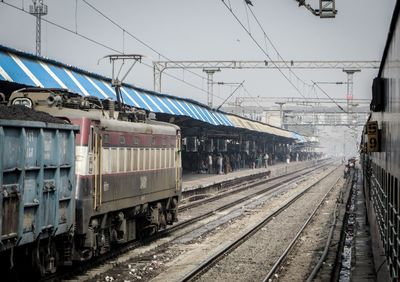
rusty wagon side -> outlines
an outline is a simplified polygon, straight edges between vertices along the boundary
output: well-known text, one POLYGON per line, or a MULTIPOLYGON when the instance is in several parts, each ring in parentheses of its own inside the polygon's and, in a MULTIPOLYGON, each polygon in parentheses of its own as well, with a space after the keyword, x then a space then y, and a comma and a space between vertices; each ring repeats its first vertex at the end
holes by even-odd
POLYGON ((0 119, 0 251, 2 256, 10 256, 11 262, 14 254, 20 253, 31 258, 27 260, 39 266, 42 272, 51 272, 56 262, 55 251, 59 244, 63 245, 73 231, 75 212, 75 134, 78 130, 79 126, 33 121, 0 119))

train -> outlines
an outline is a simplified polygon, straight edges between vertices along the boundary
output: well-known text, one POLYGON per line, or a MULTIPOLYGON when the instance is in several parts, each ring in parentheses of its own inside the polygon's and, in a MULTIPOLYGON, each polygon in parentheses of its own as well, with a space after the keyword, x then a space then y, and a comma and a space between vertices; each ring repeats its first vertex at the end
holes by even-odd
POLYGON ((397 1, 394 11, 378 75, 373 81, 372 88, 372 98, 370 106, 371 113, 363 129, 360 146, 360 162, 363 173, 363 182, 366 198, 366 203, 368 214, 368 221, 370 225, 373 244, 373 251, 378 281, 400 281, 400 217, 399 213, 400 205, 400 150, 400 124, 399 120, 400 108, 400 90, 399 86, 400 76, 398 65, 400 58, 400 39, 398 35, 400 31, 399 22, 400 2, 397 1))
POLYGON ((0 255, 12 265, 14 261, 21 263, 24 257, 40 277, 55 272, 59 266, 67 266, 80 261, 85 261, 109 251, 113 246, 148 236, 177 221, 178 204, 181 196, 181 132, 179 127, 173 124, 156 121, 153 113, 118 104, 111 100, 81 95, 62 89, 25 88, 12 93, 9 99, 9 106, 23 106, 39 112, 44 112, 64 122, 57 123, 34 121, 0 120, 0 167, 2 171, 0 182, 3 194, 0 209, 2 213, 0 255))

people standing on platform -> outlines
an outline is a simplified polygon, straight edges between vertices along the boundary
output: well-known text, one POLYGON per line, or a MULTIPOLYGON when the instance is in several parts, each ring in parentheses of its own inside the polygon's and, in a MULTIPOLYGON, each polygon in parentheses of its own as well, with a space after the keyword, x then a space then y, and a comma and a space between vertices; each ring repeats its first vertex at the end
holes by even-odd
POLYGON ((253 169, 255 169, 256 165, 256 158, 254 153, 252 153, 250 157, 250 162, 252 170, 253 169))
POLYGON ((286 154, 286 163, 289 164, 290 162, 290 154, 286 154))
POLYGON ((296 153, 296 162, 300 161, 299 160, 299 153, 296 153))
POLYGON ((213 173, 213 158, 211 153, 209 153, 207 157, 208 161, 207 159, 208 163, 208 173, 211 174, 213 173))
POLYGON ((233 152, 231 155, 230 153, 230 160, 232 171, 235 171, 237 168, 237 163, 236 158, 233 152))
POLYGON ((243 167, 241 168, 245 168, 246 166, 247 158, 247 154, 246 152, 242 152, 241 158, 242 164, 241 166, 243 167))
POLYGON ((266 152, 264 156, 264 163, 266 169, 268 167, 268 163, 269 157, 268 153, 266 152))
POLYGON ((230 172, 231 171, 230 160, 228 154, 224 155, 223 163, 224 169, 224 173, 226 174, 230 172))
POLYGON ((239 169, 243 168, 242 163, 241 154, 239 153, 237 153, 237 155, 238 169, 239 169))
POLYGON ((221 154, 220 153, 217 160, 218 174, 222 174, 223 172, 223 158, 221 154))
POLYGON ((219 170, 218 172, 218 154, 214 153, 213 156, 213 172, 217 174, 218 174, 219 170))
POLYGON ((256 161, 256 166, 257 168, 261 168, 262 166, 262 155, 260 154, 258 154, 256 161))
POLYGON ((207 168, 205 163, 202 159, 199 170, 200 175, 201 174, 206 174, 207 172, 207 168))

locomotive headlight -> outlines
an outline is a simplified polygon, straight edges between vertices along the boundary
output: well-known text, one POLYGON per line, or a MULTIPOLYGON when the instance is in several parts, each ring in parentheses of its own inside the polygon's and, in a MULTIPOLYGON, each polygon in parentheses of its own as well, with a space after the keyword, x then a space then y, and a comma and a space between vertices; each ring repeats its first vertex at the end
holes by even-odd
POLYGON ((25 97, 23 98, 17 98, 12 101, 12 105, 18 105, 25 106, 29 108, 32 108, 32 102, 29 98, 25 98, 25 97))

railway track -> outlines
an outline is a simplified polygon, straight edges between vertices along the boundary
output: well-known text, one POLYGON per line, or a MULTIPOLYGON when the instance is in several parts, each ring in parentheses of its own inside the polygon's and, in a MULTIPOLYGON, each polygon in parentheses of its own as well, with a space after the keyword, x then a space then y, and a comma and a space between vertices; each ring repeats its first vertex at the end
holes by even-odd
MULTIPOLYGON (((197 279, 217 264, 220 260, 224 258, 249 239, 268 224, 273 219, 288 208, 299 199, 333 173, 337 169, 333 169, 329 174, 315 182, 278 209, 266 217, 260 222, 235 240, 225 246, 217 252, 206 259, 189 273, 184 276, 180 281, 192 281, 197 279)), ((302 226, 293 239, 287 246, 285 250, 278 259, 263 280, 264 281, 269 281, 279 267, 282 262, 286 257, 304 229, 308 225, 315 213, 331 190, 336 184, 339 179, 337 179, 334 185, 331 186, 307 220, 302 226)))
POLYGON ((179 208, 179 212, 180 212, 220 199, 229 195, 237 193, 251 188, 257 186, 272 182, 281 179, 285 181, 290 181, 286 179, 291 175, 290 180, 295 179, 300 172, 300 176, 303 175, 309 171, 314 171, 319 168, 333 162, 329 160, 325 160, 315 165, 308 169, 299 169, 288 174, 284 174, 277 176, 256 181, 250 181, 249 183, 241 184, 233 186, 228 189, 220 190, 216 195, 210 196, 207 194, 196 194, 188 198, 184 198, 183 201, 190 201, 185 205, 180 204, 179 208), (192 198, 197 198, 201 197, 202 196, 205 198, 192 201, 189 200, 192 198))
POLYGON ((233 190, 211 198, 207 198, 199 202, 201 203, 195 202, 185 206, 180 209, 180 212, 184 211, 203 205, 213 202, 229 195, 235 194, 242 191, 271 182, 273 184, 263 189, 236 200, 228 203, 215 209, 211 210, 200 215, 176 224, 162 231, 157 235, 161 236, 166 235, 173 231, 178 230, 193 223, 201 220, 217 213, 228 209, 232 207, 240 204, 252 198, 263 194, 283 185, 287 185, 296 182, 318 170, 319 169, 327 167, 331 162, 328 162, 309 169, 298 171, 294 174, 286 175, 260 181, 238 189, 233 190), (283 182, 276 182, 280 180, 283 182))
MULTIPOLYGON (((193 224, 218 213, 245 202, 255 197, 269 192, 282 186, 286 186, 292 183, 297 182, 302 178, 306 178, 316 171, 325 169, 332 162, 326 162, 304 170, 298 171, 289 175, 280 176, 256 182, 241 188, 232 190, 218 196, 204 199, 200 201, 201 205, 216 201, 228 195, 231 195, 258 186, 269 183, 272 184, 262 189, 212 210, 205 212, 198 216, 193 217, 189 219, 176 224, 166 229, 159 232, 155 235, 145 240, 131 242, 124 245, 120 246, 115 250, 100 257, 93 261, 86 262, 73 269, 74 270, 69 269, 48 277, 44 281, 77 280, 85 280, 86 275, 85 273, 106 263, 141 246, 148 244, 158 239, 169 236, 193 224)), ((186 210, 186 211, 199 206, 199 202, 194 202, 182 208, 181 211, 186 210)))

